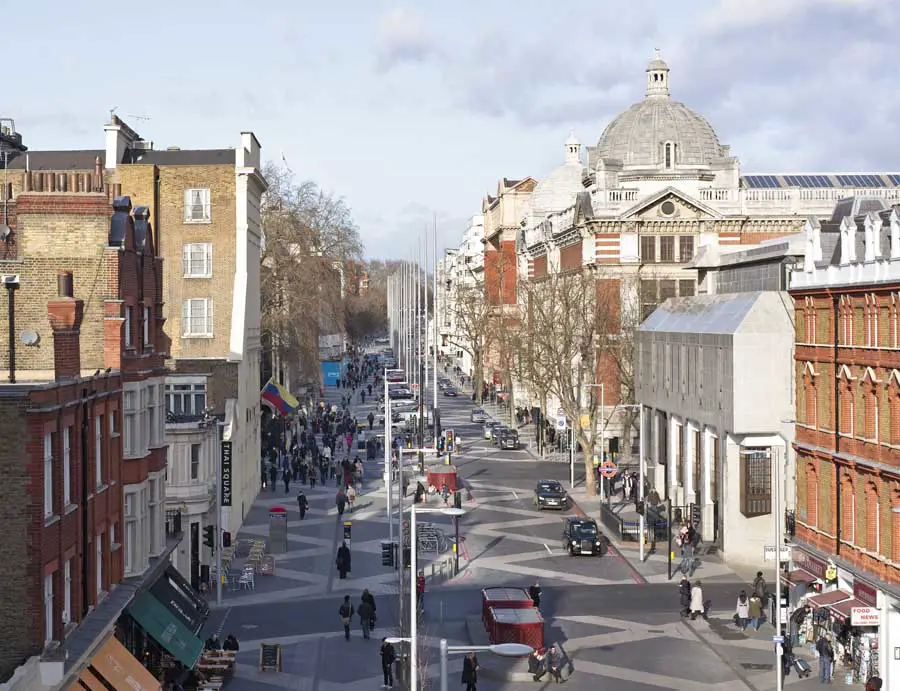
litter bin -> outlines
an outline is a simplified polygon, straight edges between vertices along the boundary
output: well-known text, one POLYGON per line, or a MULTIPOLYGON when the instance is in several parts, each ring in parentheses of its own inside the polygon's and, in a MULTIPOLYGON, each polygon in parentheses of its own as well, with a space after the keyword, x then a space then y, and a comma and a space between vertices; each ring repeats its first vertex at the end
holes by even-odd
POLYGON ((273 554, 282 554, 288 552, 287 523, 287 511, 285 507, 281 506, 272 506, 269 511, 269 551, 273 554))

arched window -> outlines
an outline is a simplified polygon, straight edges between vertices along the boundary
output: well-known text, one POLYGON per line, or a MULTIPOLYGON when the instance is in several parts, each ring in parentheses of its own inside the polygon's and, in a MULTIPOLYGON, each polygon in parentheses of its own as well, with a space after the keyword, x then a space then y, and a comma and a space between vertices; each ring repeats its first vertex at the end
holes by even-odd
POLYGON ((887 387, 887 395, 889 411, 890 429, 889 437, 891 445, 900 445, 900 383, 896 372, 892 370, 887 387))
POLYGON ((900 490, 896 486, 892 493, 891 502, 891 543, 890 556, 893 563, 900 563, 900 490))
POLYGON ((854 392, 851 381, 843 376, 839 388, 839 419, 840 425, 839 434, 850 437, 854 436, 855 408, 854 392))
POLYGON ((808 463, 806 467, 806 512, 805 521, 809 526, 818 527, 818 518, 819 490, 818 479, 816 469, 814 463, 808 463))
POLYGON ((864 421, 865 427, 864 433, 865 439, 878 441, 878 426, 879 418, 877 383, 868 379, 862 383, 862 387, 865 406, 865 417, 864 421))
POLYGON ((855 544, 856 512, 856 501, 854 485, 849 475, 844 475, 841 480, 841 503, 840 509, 841 540, 850 544, 855 544))
POLYGON ((803 415, 805 424, 815 429, 818 429, 817 406, 817 395, 816 378, 811 363, 806 363, 803 369, 804 375, 799 386, 803 386, 805 395, 803 415))
POLYGON ((874 553, 880 554, 881 550, 881 535, 879 494, 876 486, 874 482, 869 482, 866 487, 866 549, 874 553))
POLYGON ((675 151, 675 145, 671 142, 666 142, 664 146, 665 162, 664 164, 666 169, 670 169, 674 167, 675 151))

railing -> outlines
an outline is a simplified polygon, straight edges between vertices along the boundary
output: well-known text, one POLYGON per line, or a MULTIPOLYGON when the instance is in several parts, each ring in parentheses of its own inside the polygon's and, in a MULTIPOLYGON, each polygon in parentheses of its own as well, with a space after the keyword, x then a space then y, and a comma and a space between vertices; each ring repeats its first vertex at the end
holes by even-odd
MULTIPOLYGON (((639 541, 640 531, 640 521, 638 517, 626 520, 621 517, 605 504, 600 504, 600 510, 601 524, 620 541, 639 541)), ((646 522, 646 529, 649 539, 653 542, 668 540, 668 525, 665 517, 660 509, 651 507, 647 509, 646 522)))

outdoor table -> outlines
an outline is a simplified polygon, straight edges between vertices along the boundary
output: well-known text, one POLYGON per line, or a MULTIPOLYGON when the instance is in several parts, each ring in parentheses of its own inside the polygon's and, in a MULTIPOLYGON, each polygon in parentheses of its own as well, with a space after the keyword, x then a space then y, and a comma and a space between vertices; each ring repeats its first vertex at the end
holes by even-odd
POLYGON ((510 643, 520 643, 530 646, 536 650, 544 648, 544 621, 540 612, 535 607, 516 609, 490 608, 490 614, 492 625, 490 631, 491 644, 510 643))
POLYGON ((482 590, 482 617, 485 628, 489 631, 492 624, 490 613, 491 609, 526 608, 533 608, 533 603, 526 590, 516 587, 491 587, 482 590))

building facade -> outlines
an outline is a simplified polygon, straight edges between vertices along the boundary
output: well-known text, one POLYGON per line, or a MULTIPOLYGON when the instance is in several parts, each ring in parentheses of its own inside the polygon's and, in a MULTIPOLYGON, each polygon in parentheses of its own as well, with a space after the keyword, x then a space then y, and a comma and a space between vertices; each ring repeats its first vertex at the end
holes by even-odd
POLYGON ((727 561, 756 566, 764 560, 764 547, 772 543, 773 514, 793 509, 794 486, 793 439, 793 321, 787 292, 788 268, 803 255, 802 237, 794 236, 749 249, 702 249, 694 261, 704 295, 668 299, 641 324, 636 335, 637 398, 644 416, 644 458, 659 494, 693 522, 705 542, 718 545, 727 561))
POLYGON ((850 635, 840 639, 841 653, 846 651, 859 678, 879 671, 889 689, 900 682, 900 661, 888 652, 900 648, 900 451, 900 256, 900 208, 887 208, 883 200, 859 199, 838 203, 830 220, 808 219, 805 230, 806 250, 802 269, 792 274, 791 289, 795 313, 797 504, 794 559, 805 579, 824 583, 826 594, 809 598, 811 608, 824 610, 826 621, 855 626, 850 635), (860 610, 868 615, 863 626, 858 619, 860 610))
POLYGON ((40 172, 24 169, 17 195, 4 199, 8 231, 0 249, 0 271, 11 294, 11 307, 1 314, 0 366, 10 374, 0 388, 4 443, 0 454, 19 490, 3 499, 10 512, 2 562, 9 571, 2 619, 12 628, 2 635, 2 664, 18 664, 24 656, 39 653, 46 643, 59 644, 82 635, 76 625, 105 601, 109 592, 125 578, 144 576, 150 560, 166 551, 164 515, 166 455, 162 403, 165 345, 162 335, 162 267, 146 208, 132 209, 129 198, 117 197, 113 202, 101 174, 40 172), (10 344, 10 331, 19 337, 10 344))

